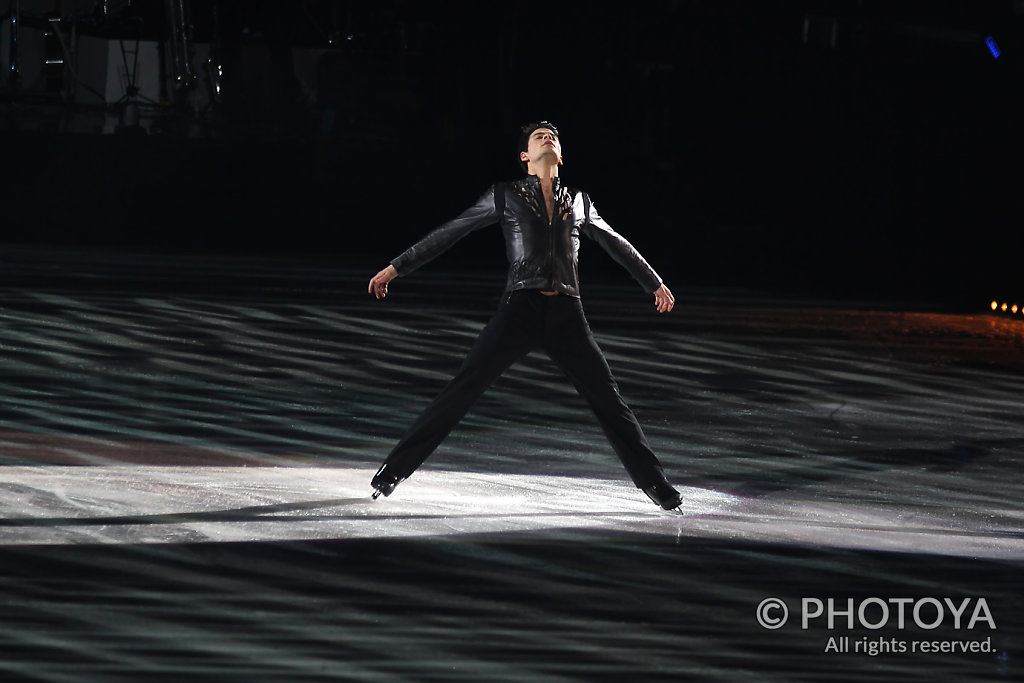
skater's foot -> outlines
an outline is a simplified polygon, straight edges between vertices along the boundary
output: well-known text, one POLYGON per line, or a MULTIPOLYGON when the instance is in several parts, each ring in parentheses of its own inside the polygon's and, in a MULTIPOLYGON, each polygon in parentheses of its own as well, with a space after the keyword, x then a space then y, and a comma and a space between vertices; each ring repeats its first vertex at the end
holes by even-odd
POLYGON ((667 482, 662 482, 642 489, 647 496, 656 504, 665 510, 678 510, 681 504, 682 500, 680 493, 667 482))
POLYGON ((371 485, 375 490, 371 497, 375 500, 381 495, 388 497, 405 477, 394 476, 387 464, 380 468, 371 481, 371 485))

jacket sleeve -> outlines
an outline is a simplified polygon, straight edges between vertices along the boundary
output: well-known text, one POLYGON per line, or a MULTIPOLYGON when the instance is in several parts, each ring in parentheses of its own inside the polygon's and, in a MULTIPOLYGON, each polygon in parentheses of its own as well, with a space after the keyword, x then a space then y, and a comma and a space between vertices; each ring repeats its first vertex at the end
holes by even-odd
POLYGON ((458 216, 444 223, 432 231, 390 262, 400 276, 409 274, 440 255, 469 233, 491 224, 498 223, 494 198, 495 187, 492 185, 479 197, 477 201, 458 216))
POLYGON ((582 228, 583 233, 594 240, 641 285, 645 292, 652 293, 662 285, 662 279, 637 250, 623 237, 614 230, 600 215, 588 196, 581 192, 584 199, 585 216, 582 228))

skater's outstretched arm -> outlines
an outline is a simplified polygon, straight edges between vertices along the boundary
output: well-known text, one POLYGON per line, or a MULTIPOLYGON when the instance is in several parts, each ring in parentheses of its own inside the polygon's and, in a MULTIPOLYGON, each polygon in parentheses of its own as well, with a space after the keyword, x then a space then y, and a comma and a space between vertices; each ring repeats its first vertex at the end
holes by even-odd
POLYGON ((589 197, 585 195, 584 200, 586 211, 585 221, 582 227, 584 233, 599 243, 618 263, 626 268, 645 290, 653 294, 655 306, 660 314, 673 310, 675 299, 671 292, 654 270, 627 239, 619 234, 600 216, 589 197))
POLYGON ((475 203, 455 218, 444 223, 432 231, 392 261, 391 265, 377 273, 370 281, 368 292, 379 299, 387 296, 387 283, 399 276, 399 267, 403 275, 407 275, 443 253, 468 234, 483 227, 497 223, 498 219, 495 203, 495 187, 493 184, 479 197, 475 203))

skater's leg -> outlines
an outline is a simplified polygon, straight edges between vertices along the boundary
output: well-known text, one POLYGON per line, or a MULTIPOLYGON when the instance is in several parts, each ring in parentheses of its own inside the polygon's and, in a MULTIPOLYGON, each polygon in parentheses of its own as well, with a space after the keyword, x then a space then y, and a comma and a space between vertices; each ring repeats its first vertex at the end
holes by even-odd
POLYGON ((476 341, 457 374, 418 417, 391 452, 371 484, 387 496, 397 483, 411 475, 438 446, 490 385, 513 363, 525 355, 539 343, 538 329, 542 316, 532 292, 518 292, 511 295, 506 294, 498 310, 476 341))
POLYGON ((545 333, 545 349, 554 362, 562 369, 592 409, 609 441, 635 484, 650 495, 653 487, 661 506, 674 502, 671 508, 678 506, 677 495, 668 483, 661 463, 652 450, 634 414, 620 394, 608 364, 593 336, 587 322, 579 299, 560 296, 552 304, 558 307, 558 315, 549 315, 545 333))

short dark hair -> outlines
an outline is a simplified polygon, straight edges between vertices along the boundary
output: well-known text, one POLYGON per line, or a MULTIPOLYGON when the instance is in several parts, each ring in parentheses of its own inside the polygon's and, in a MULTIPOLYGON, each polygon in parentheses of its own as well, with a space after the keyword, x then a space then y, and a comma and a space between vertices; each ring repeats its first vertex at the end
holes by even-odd
MULTIPOLYGON (((549 121, 543 120, 525 124, 520 127, 521 130, 518 143, 518 149, 519 153, 527 151, 530 137, 532 133, 541 128, 545 128, 551 130, 560 141, 560 134, 556 126, 549 121)), ((528 164, 520 160, 520 165, 525 172, 528 172, 528 164)))

